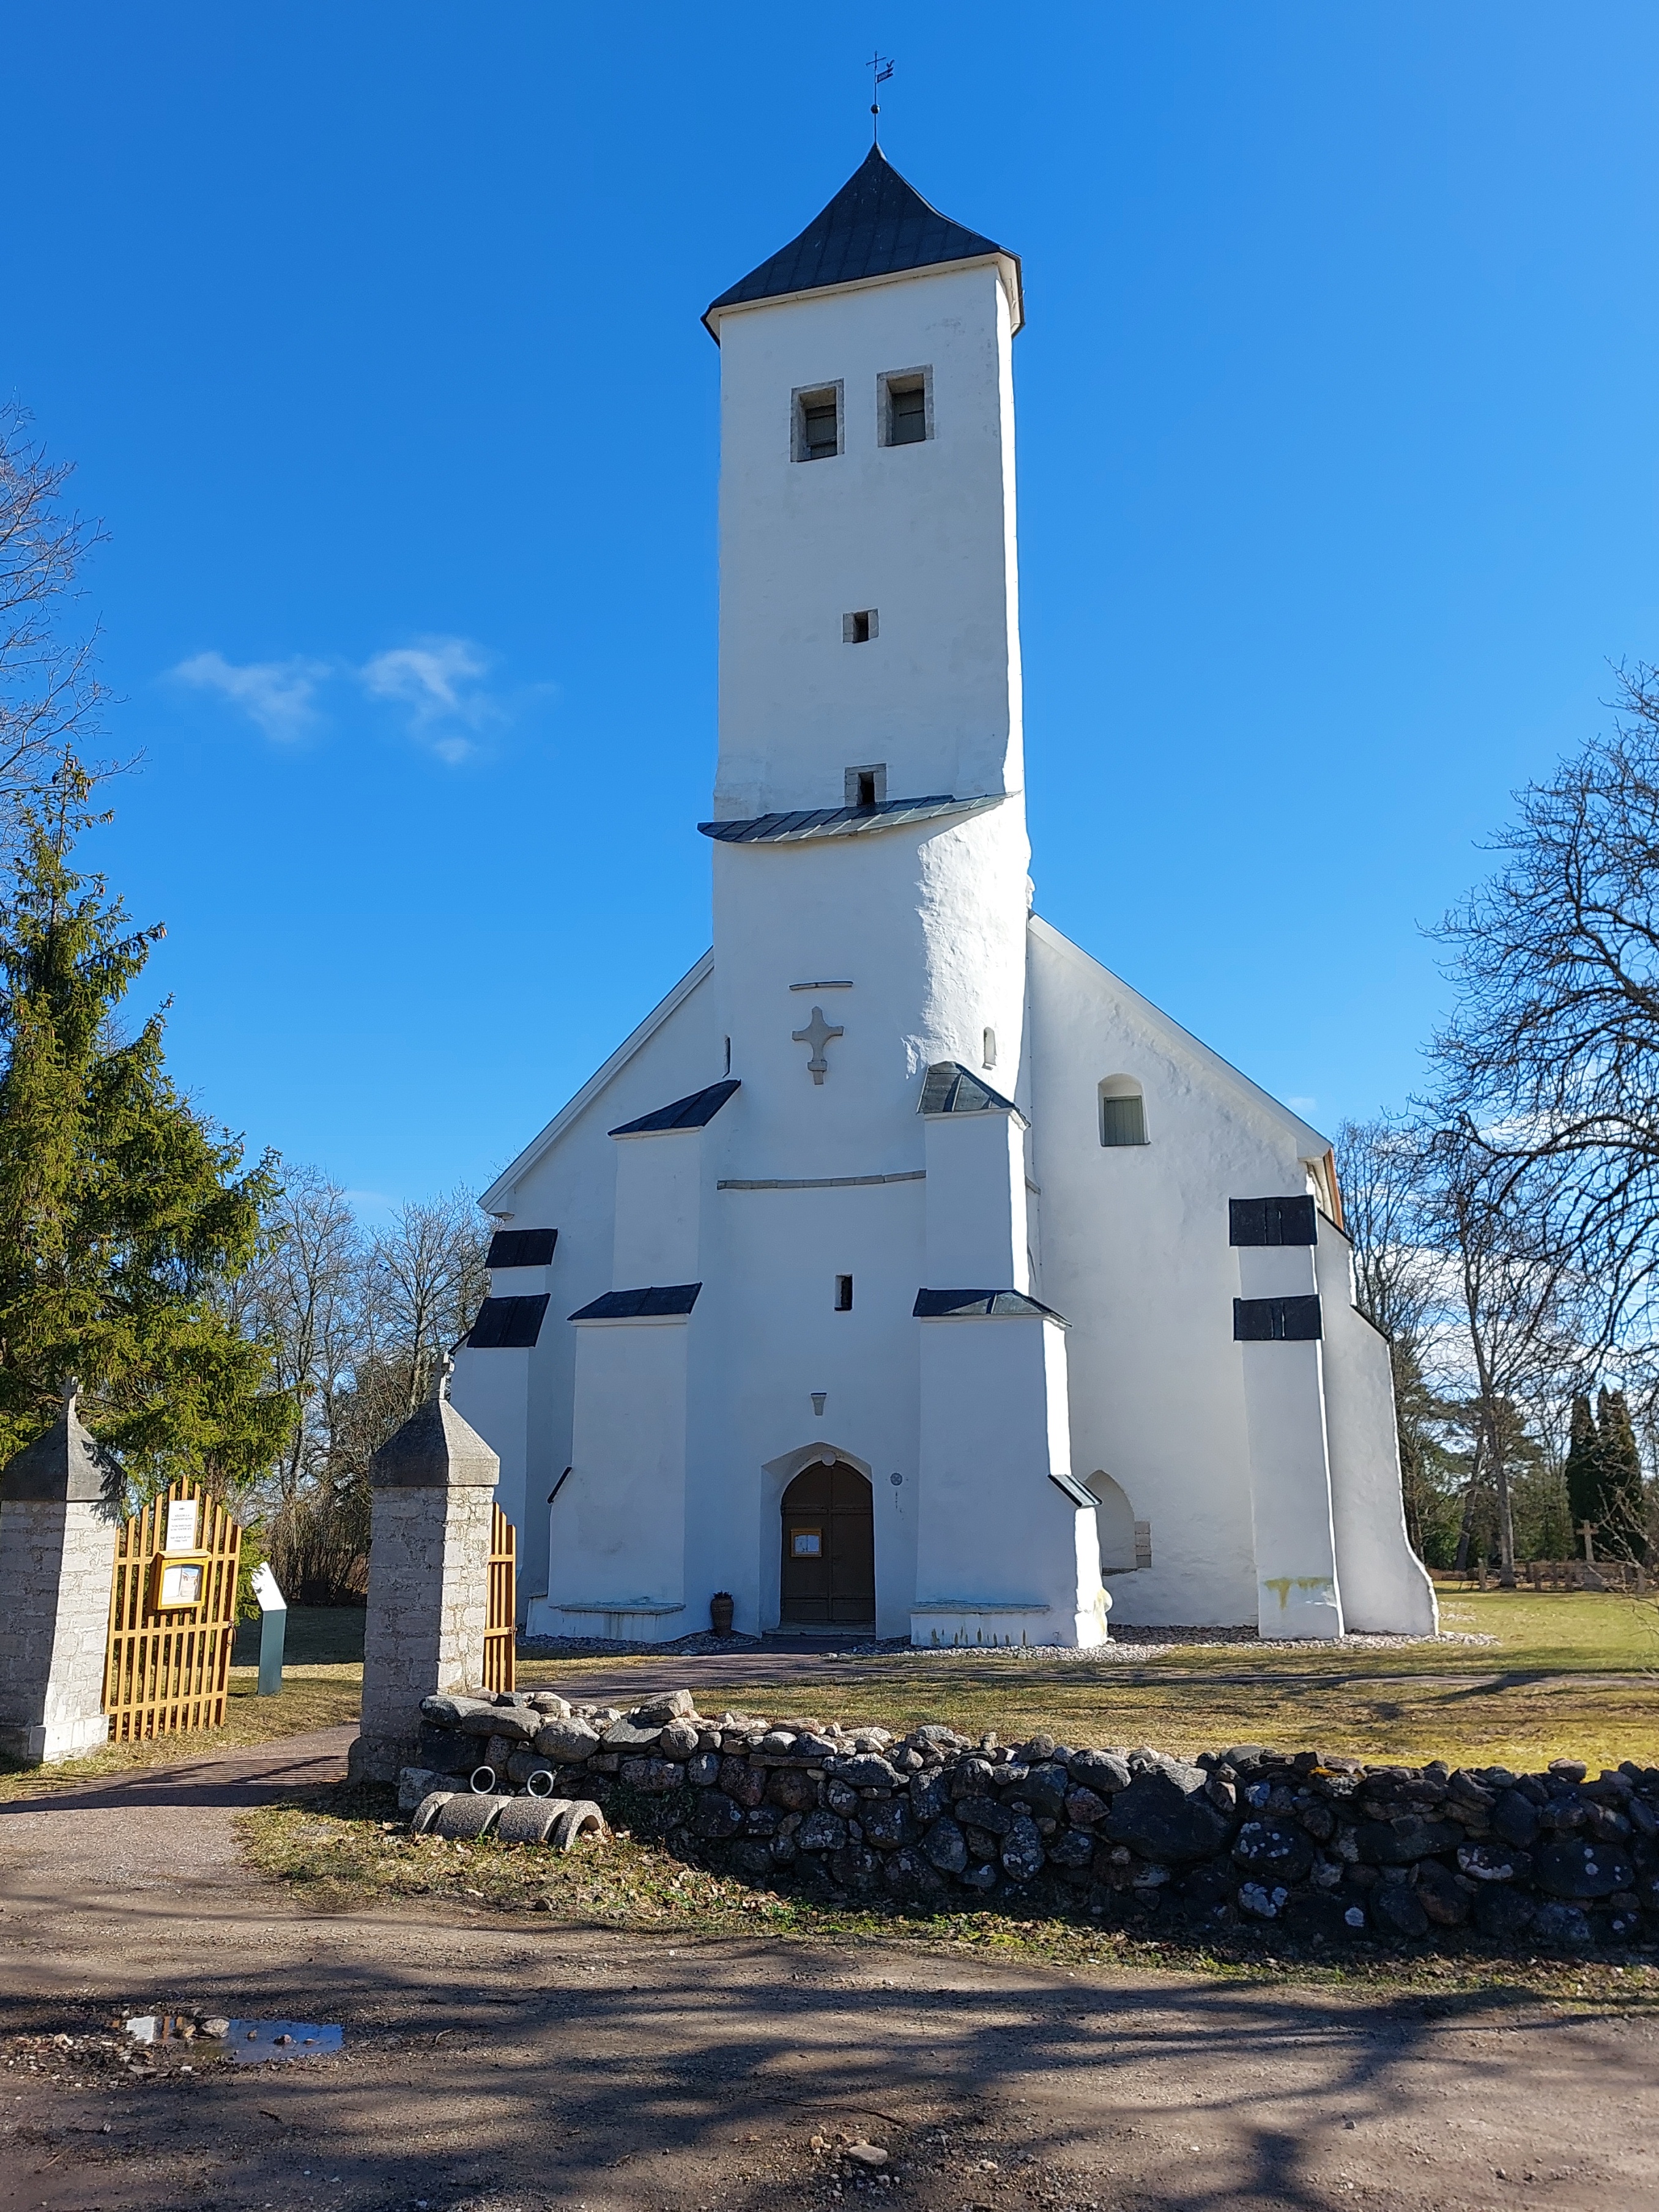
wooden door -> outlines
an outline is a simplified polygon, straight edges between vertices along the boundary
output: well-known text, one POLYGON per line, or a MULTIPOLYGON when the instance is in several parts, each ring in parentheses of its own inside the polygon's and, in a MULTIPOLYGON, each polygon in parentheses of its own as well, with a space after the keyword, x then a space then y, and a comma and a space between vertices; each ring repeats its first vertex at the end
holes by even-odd
POLYGON ((830 1467, 817 1463, 794 1478, 782 1500, 781 1624, 800 1626, 872 1626, 875 1616, 872 1499, 870 1484, 854 1469, 838 1462, 830 1467))

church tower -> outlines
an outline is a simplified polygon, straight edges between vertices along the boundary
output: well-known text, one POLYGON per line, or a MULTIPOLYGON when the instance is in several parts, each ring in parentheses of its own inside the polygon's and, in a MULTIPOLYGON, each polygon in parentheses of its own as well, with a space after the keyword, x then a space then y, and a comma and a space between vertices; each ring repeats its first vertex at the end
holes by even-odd
POLYGON ((1023 319, 1019 261, 993 241, 939 215, 876 149, 805 233, 714 301, 704 319, 721 347, 720 746, 714 809, 714 987, 755 1176, 804 1183, 921 1182, 922 1213, 890 1203, 889 1239, 918 1281, 910 1313, 917 1424, 913 1631, 922 1641, 1098 1641, 1105 1617, 1091 1498, 1070 1480, 1063 1325, 1033 1297, 1024 1074, 1029 890, 1021 725, 1012 346, 1023 319), (987 1540, 1007 1571, 987 1586, 987 1540))

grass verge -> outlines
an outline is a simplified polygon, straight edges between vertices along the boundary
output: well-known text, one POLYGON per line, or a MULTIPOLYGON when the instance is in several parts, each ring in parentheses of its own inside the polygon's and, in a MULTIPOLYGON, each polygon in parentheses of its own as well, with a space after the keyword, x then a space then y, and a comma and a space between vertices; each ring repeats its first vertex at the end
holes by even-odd
POLYGON ((54 1790, 69 1789, 142 1768, 185 1762, 229 1749, 255 1747, 319 1729, 357 1722, 361 1709, 361 1665, 312 1665, 286 1668, 283 1691, 276 1696, 261 1698, 257 1694, 257 1667, 232 1667, 225 1723, 220 1729, 167 1735, 134 1743, 113 1745, 82 1759, 45 1767, 24 1766, 0 1757, 0 1802, 54 1790))

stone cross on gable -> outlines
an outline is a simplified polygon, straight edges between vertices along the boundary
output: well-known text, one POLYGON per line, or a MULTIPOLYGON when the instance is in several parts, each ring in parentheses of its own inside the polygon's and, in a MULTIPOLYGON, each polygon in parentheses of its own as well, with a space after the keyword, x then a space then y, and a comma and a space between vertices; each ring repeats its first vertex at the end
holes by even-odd
POLYGON ((815 1006, 808 1025, 792 1033, 792 1042, 808 1043, 811 1049, 807 1066, 814 1085, 822 1085, 828 1066, 823 1049, 829 1041, 841 1037, 844 1033, 843 1027, 827 1024, 821 1007, 815 1006))

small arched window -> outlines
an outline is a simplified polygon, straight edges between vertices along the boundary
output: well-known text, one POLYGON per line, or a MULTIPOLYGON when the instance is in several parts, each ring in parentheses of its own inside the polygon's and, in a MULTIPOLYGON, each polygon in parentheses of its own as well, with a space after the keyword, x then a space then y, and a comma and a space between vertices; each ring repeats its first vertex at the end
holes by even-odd
POLYGON ((1100 1142, 1106 1147, 1144 1146, 1147 1143, 1144 1097, 1140 1083, 1127 1075, 1115 1075, 1103 1079, 1098 1086, 1100 1142))

